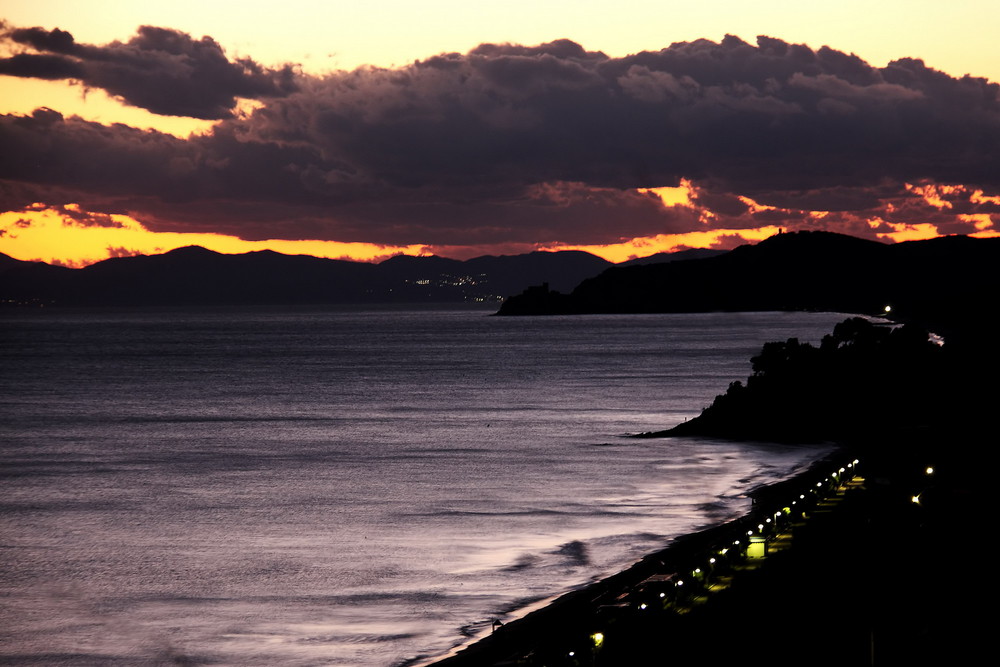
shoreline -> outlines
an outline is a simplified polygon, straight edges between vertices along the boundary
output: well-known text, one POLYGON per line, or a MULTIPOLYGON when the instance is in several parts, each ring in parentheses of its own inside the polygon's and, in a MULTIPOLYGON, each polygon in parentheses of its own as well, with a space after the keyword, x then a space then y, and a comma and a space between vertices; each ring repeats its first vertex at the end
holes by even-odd
MULTIPOLYGON (((844 446, 838 446, 834 451, 815 461, 788 479, 747 490, 752 503, 748 513, 729 521, 675 537, 667 546, 644 557, 623 570, 580 588, 528 605, 517 618, 488 634, 456 646, 443 656, 415 659, 401 663, 400 667, 467 667, 491 665, 535 664, 530 656, 560 652, 555 646, 581 646, 585 650, 594 648, 592 635, 618 611, 631 612, 630 606, 649 604, 635 601, 655 589, 654 600, 684 605, 710 584, 713 578, 691 573, 727 548, 728 568, 746 559, 746 532, 771 535, 774 531, 763 521, 771 522, 780 508, 799 508, 796 496, 817 489, 817 484, 829 486, 831 471, 854 470, 854 458, 844 446), (741 548, 731 545, 742 537, 741 548), (756 525, 766 525, 763 532, 756 525)), ((565 648, 565 658, 572 652, 583 656, 583 651, 565 648)), ((718 566, 720 575, 724 567, 719 556, 718 566)))
MULTIPOLYGON (((920 363, 904 345, 899 364, 877 371, 863 364, 856 376, 870 378, 867 420, 849 412, 848 423, 827 436, 837 450, 785 481, 751 490, 752 508, 744 517, 678 538, 623 571, 566 595, 477 641, 426 664, 435 667, 633 665, 677 661, 682 664, 801 665, 911 665, 974 664, 991 649, 990 614, 979 611, 991 594, 971 578, 980 570, 992 472, 984 463, 990 396, 998 357, 988 345, 973 344, 983 332, 958 327, 957 344, 949 338, 943 363, 920 363), (757 558, 742 557, 706 574, 702 568, 709 553, 726 554, 719 545, 741 533, 753 537, 758 520, 769 515, 788 519, 775 535, 758 535, 757 558), (860 459, 861 475, 826 484, 828 495, 803 514, 784 504, 791 491, 805 499, 826 467, 860 459), (900 387, 910 405, 893 394, 900 387), (680 578, 688 585, 679 593, 680 578)), ((812 428, 798 430, 741 429, 763 441, 773 434, 797 441, 812 428)), ((675 428, 668 432, 636 434, 632 437, 687 437, 696 431, 675 428)), ((846 413, 829 409, 813 416, 820 420, 846 413)), ((850 396, 857 383, 840 386, 841 395, 850 396)))
POLYGON ((842 443, 838 450, 785 481, 752 490, 753 508, 745 517, 681 537, 622 572, 567 595, 448 655, 419 663, 436 667, 543 666, 589 667, 664 663, 810 666, 975 664, 990 647, 992 615, 979 611, 993 588, 974 576, 982 570, 985 535, 984 509, 991 503, 992 470, 972 455, 984 436, 974 425, 944 429, 899 429, 892 437, 842 443), (783 511, 787 497, 808 493, 833 466, 859 458, 858 475, 827 486, 825 499, 813 502, 804 517, 793 511, 784 525, 768 538, 765 557, 726 562, 699 583, 691 574, 711 551, 778 505, 783 511), (677 595, 678 574, 696 585, 677 595))

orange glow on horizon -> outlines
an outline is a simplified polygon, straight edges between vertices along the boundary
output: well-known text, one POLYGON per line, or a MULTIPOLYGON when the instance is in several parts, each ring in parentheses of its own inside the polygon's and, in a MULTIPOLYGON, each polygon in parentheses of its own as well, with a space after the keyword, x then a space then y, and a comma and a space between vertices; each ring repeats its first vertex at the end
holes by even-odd
POLYGON ((909 224, 903 223, 892 223, 879 220, 878 222, 870 222, 869 224, 874 228, 884 225, 893 229, 893 232, 880 232, 875 235, 881 239, 888 239, 896 243, 908 241, 926 240, 937 237, 941 235, 935 225, 928 223, 909 224))
MULTIPOLYGON (((780 227, 772 225, 757 228, 717 229, 635 238, 609 244, 499 244, 439 246, 426 244, 386 245, 315 240, 294 240, 274 239, 251 241, 220 234, 151 232, 135 219, 128 216, 90 213, 71 203, 60 210, 36 203, 26 211, 0 212, 0 252, 22 261, 37 261, 77 268, 118 256, 161 254, 180 247, 196 245, 225 254, 270 250, 284 254, 368 262, 377 262, 398 254, 419 256, 432 254, 463 259, 489 254, 518 254, 537 250, 550 252, 572 250, 588 252, 614 263, 642 257, 694 248, 730 249, 742 244, 758 242, 780 232, 780 227)), ((941 236, 939 229, 931 223, 906 224, 874 218, 867 222, 878 239, 894 242, 924 240, 941 236)), ((981 238, 1000 236, 1000 232, 991 229, 993 222, 989 214, 966 214, 958 217, 978 230, 969 235, 981 238)), ((673 206, 684 206, 689 192, 687 183, 678 188, 648 189, 673 206)), ((818 220, 827 215, 821 212, 810 212, 811 217, 818 220)))
POLYGON ((970 201, 973 203, 980 204, 985 203, 1000 204, 1000 196, 986 196, 982 190, 975 190, 970 197, 970 201))
POLYGON ((694 188, 691 182, 685 179, 681 179, 680 185, 673 187, 639 188, 638 192, 645 194, 650 193, 657 195, 661 200, 665 207, 680 206, 693 207, 693 202, 691 196, 694 192, 694 188))
POLYGON ((425 245, 388 246, 368 243, 346 243, 316 240, 284 240, 280 239, 249 241, 226 235, 205 233, 152 233, 130 216, 85 214, 75 205, 67 205, 68 214, 38 205, 35 210, 0 213, 0 252, 22 261, 39 261, 73 267, 81 267, 116 256, 160 254, 181 247, 196 245, 225 254, 235 254, 264 250, 293 255, 300 254, 326 258, 360 261, 377 261, 398 254, 421 255, 428 253, 425 245), (87 220, 79 222, 72 215, 78 213, 87 220))
POLYGON ((538 249, 546 251, 576 250, 588 252, 614 263, 618 263, 659 253, 666 253, 693 248, 710 248, 729 249, 735 246, 758 241, 771 237, 779 232, 779 227, 769 226, 760 228, 734 230, 720 229, 679 234, 659 235, 652 237, 637 238, 615 244, 599 245, 548 245, 538 249))
POLYGON ((908 183, 904 185, 907 190, 922 197, 926 203, 938 209, 951 209, 952 205, 949 201, 945 200, 943 196, 957 194, 965 191, 964 186, 939 184, 934 183, 921 185, 913 185, 908 183))
MULTIPOLYGON (((390 246, 365 243, 345 243, 315 240, 272 240, 250 241, 220 234, 180 233, 157 233, 148 231, 140 222, 128 216, 87 214, 71 204, 63 212, 37 205, 34 210, 0 213, 0 252, 22 261, 38 261, 77 268, 118 256, 161 254, 180 247, 195 245, 226 254, 236 254, 268 249, 285 254, 301 254, 327 258, 360 261, 379 261, 396 254, 429 255, 432 247, 425 245, 390 246)), ((553 244, 532 248, 545 251, 578 250, 588 252, 615 263, 663 252, 673 252, 690 248, 730 248, 744 243, 762 240, 779 232, 776 226, 753 229, 702 231, 637 238, 615 244, 589 245, 553 244)), ((489 252, 489 247, 483 246, 481 254, 489 252)))
MULTIPOLYGON (((888 222, 879 219, 868 222, 874 230, 884 225, 894 230, 890 232, 876 232, 878 239, 889 240, 895 243, 910 241, 926 240, 943 236, 935 224, 927 223, 921 223, 913 224, 888 222)), ((973 223, 978 231, 967 234, 969 236, 979 238, 993 238, 1000 237, 1000 232, 989 228, 994 224, 989 214, 958 215, 962 221, 973 223)))
POLYGON ((750 198, 745 196, 738 196, 738 199, 748 206, 749 212, 752 214, 768 211, 772 211, 779 210, 778 207, 762 204, 761 204, 750 198))
POLYGON ((972 223, 978 232, 988 232, 993 225, 992 217, 989 214, 982 213, 978 214, 967 214, 959 215, 959 219, 972 223))

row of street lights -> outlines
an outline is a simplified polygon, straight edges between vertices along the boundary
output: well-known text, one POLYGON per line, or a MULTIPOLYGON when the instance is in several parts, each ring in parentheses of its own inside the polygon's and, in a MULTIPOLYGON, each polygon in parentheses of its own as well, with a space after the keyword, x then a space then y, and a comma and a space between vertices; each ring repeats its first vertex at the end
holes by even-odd
MULTIPOLYGON (((674 573, 653 575, 640 584, 637 588, 619 596, 610 604, 601 605, 597 611, 612 614, 608 621, 621 619, 622 615, 629 613, 645 614, 671 610, 678 611, 698 597, 710 592, 713 581, 731 571, 739 563, 766 558, 769 543, 795 521, 807 520, 810 513, 817 504, 831 495, 840 487, 859 475, 859 459, 853 459, 801 491, 788 502, 764 511, 757 509, 735 524, 735 532, 696 559, 693 565, 674 573)), ((576 647, 555 655, 550 654, 544 664, 579 666, 598 664, 599 657, 608 642, 608 628, 603 628, 587 634, 576 647)), ((913 496, 913 503, 919 503, 919 496, 913 496)), ((928 467, 928 476, 934 472, 928 467)), ((597 613, 598 618, 607 616, 597 613)))

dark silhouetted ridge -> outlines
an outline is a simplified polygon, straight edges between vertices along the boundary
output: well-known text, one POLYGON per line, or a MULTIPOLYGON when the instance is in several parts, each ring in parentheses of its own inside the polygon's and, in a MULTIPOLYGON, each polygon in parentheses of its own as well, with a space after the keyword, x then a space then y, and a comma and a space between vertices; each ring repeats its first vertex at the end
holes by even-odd
POLYGON ((798 310, 812 310, 852 313, 881 313, 887 304, 896 316, 939 329, 955 331, 959 327, 967 333, 975 329, 999 282, 993 268, 1000 263, 1000 239, 979 239, 957 236, 893 244, 886 244, 829 232, 799 232, 777 235, 755 245, 742 246, 717 257, 662 264, 614 267, 581 283, 570 294, 556 294, 534 288, 506 301, 498 313, 505 315, 798 310))
POLYGON ((383 303, 478 302, 497 303, 504 296, 521 291, 536 281, 549 281, 565 290, 609 267, 610 262, 583 252, 538 252, 525 255, 480 258, 464 261, 435 257, 396 256, 379 264, 286 255, 268 250, 233 255, 223 254, 191 245, 159 255, 112 258, 81 269, 66 269, 41 263, 22 262, 5 256, 0 259, 0 296, 9 304, 29 305, 116 306, 383 303))

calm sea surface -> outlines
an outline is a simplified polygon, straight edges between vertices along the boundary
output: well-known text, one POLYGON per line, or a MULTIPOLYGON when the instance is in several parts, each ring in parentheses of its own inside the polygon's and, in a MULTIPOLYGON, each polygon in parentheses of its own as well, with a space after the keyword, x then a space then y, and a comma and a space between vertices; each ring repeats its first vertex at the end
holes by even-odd
POLYGON ((793 337, 816 342, 845 316, 830 314, 729 314, 496 318, 481 310, 243 309, 0 313, 0 662, 18 664, 396 665, 438 654, 489 629, 493 619, 510 619, 520 608, 613 573, 685 532, 738 515, 748 507, 745 490, 789 475, 825 451, 707 440, 634 440, 624 433, 665 428, 695 415, 733 380, 744 379, 762 342, 793 337))

